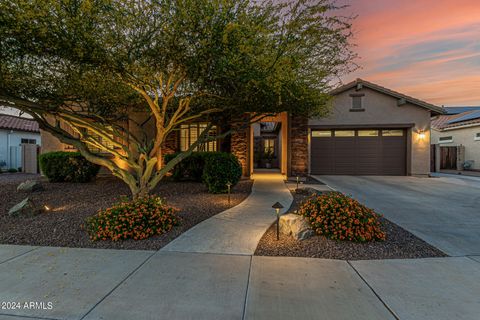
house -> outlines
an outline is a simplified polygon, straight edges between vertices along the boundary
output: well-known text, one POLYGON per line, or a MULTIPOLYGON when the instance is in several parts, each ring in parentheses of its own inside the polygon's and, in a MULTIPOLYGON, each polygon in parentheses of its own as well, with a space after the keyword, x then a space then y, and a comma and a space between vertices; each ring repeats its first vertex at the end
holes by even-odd
MULTIPOLYGON (((22 160, 23 156, 22 151, 26 148, 22 145, 37 146, 41 146, 41 137, 39 127, 37 122, 31 119, 10 115, 0 114, 0 169, 4 170, 13 168, 16 169, 23 167, 22 160)), ((34 161, 36 166, 36 153, 34 161)), ((36 147, 32 148, 36 150, 36 147)))
MULTIPOLYGON (((457 147, 462 146, 459 152, 460 159, 460 167, 463 165, 465 169, 476 170, 480 170, 480 107, 446 107, 447 114, 435 116, 432 120, 432 138, 431 143, 443 147, 457 147)), ((447 169, 443 163, 441 169, 447 169)), ((445 150, 448 148, 440 148, 445 150)), ((453 156, 456 158, 457 154, 453 156)))
MULTIPOLYGON (((309 119, 283 112, 273 116, 263 118, 261 122, 235 132, 225 140, 210 142, 200 148, 207 151, 229 151, 236 155, 242 165, 244 175, 248 176, 258 168, 272 168, 290 176, 313 174, 338 175, 428 175, 430 171, 430 117, 444 114, 443 108, 430 104, 361 79, 357 79, 332 91, 333 97, 329 116, 309 119)), ((184 124, 169 136, 164 146, 164 154, 185 149, 194 142, 207 123, 196 123, 184 124)), ((69 148, 47 133, 42 133, 44 144, 43 151, 61 150, 69 148)), ((220 125, 213 130, 222 130, 220 125)))

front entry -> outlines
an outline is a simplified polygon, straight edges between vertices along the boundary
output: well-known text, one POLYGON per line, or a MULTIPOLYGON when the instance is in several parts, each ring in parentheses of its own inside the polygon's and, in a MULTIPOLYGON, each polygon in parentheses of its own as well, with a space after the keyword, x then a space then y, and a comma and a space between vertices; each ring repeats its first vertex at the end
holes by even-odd
POLYGON ((287 130, 288 126, 288 118, 286 113, 282 112, 274 116, 263 117, 260 121, 252 124, 250 132, 250 145, 249 149, 250 157, 250 173, 254 173, 255 170, 271 170, 286 174, 287 170, 287 148, 288 134, 287 130))
POLYGON ((279 169, 280 167, 281 155, 280 157, 281 146, 279 146, 279 134, 281 127, 281 123, 277 122, 260 122, 254 131, 254 169, 279 169))

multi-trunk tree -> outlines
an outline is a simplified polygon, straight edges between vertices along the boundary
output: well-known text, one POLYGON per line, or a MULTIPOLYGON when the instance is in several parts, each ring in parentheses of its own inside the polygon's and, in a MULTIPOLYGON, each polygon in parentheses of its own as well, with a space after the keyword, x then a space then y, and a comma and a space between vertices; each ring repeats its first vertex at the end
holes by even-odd
POLYGON ((105 167, 129 185, 133 198, 148 194, 170 169, 207 141, 231 134, 229 129, 212 136, 210 127, 216 123, 237 123, 237 128, 259 120, 261 116, 285 111, 308 116, 325 114, 329 88, 339 75, 353 68, 349 19, 336 15, 339 9, 331 0, 275 2, 271 1, 223 0, 20 0, 0 2, 0 105, 17 108, 33 116, 44 130, 77 149, 90 161, 105 167), (182 124, 200 120, 209 123, 193 144, 166 165, 162 164, 162 147, 167 137, 182 124), (153 136, 148 128, 153 125, 153 136))

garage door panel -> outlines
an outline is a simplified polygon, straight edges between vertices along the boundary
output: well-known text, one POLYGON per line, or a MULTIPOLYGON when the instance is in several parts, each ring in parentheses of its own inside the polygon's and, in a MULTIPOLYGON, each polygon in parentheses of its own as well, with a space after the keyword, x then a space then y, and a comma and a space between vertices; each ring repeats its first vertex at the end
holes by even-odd
POLYGON ((357 131, 355 137, 340 137, 320 138, 312 137, 311 144, 311 172, 314 174, 358 175, 406 175, 406 143, 405 134, 402 136, 360 136, 357 131))

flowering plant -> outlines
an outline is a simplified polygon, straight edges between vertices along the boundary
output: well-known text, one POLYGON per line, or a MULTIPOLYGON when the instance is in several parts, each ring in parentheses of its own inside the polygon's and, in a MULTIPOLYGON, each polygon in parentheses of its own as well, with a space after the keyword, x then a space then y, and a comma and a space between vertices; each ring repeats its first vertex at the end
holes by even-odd
POLYGON ((123 201, 105 210, 101 210, 95 215, 87 218, 85 226, 91 240, 95 241, 109 239, 115 241, 131 238, 135 240, 141 240, 156 235, 162 234, 171 230, 173 226, 178 225, 177 210, 166 205, 164 200, 157 196, 146 196, 135 200, 127 201, 123 201))
POLYGON ((386 234, 381 228, 381 224, 378 218, 381 216, 352 198, 338 192, 334 192, 320 195, 313 195, 303 202, 298 212, 301 215, 307 218, 313 229, 317 234, 326 236, 331 239, 340 240, 344 240, 361 242, 377 240, 385 240, 386 234))

